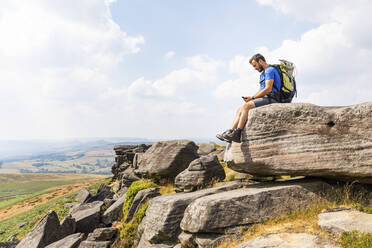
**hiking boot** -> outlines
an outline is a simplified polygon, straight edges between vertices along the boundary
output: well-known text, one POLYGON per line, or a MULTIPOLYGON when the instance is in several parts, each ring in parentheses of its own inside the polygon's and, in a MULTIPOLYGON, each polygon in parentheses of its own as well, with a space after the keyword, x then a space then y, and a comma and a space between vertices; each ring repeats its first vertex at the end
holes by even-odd
POLYGON ((223 141, 231 143, 231 141, 228 141, 230 140, 225 137, 225 136, 230 133, 234 131, 231 129, 229 129, 225 131, 221 134, 217 134, 216 137, 222 141, 223 141))
POLYGON ((229 133, 224 136, 224 138, 228 139, 227 143, 228 142, 231 143, 232 141, 237 143, 241 143, 241 130, 236 129, 234 130, 232 131, 234 132, 229 133))

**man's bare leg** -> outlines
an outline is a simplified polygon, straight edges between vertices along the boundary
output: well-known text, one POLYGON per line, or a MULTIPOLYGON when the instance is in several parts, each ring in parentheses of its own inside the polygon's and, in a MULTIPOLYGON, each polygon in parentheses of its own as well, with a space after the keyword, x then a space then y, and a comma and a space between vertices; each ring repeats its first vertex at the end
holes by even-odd
POLYGON ((237 128, 239 123, 241 114, 242 112, 243 107, 244 106, 240 107, 237 111, 234 122, 233 123, 232 127, 231 129, 233 130, 237 128))
POLYGON ((242 130, 243 129, 244 129, 246 123, 248 118, 248 114, 249 110, 255 108, 255 105, 253 101, 250 101, 246 103, 241 107, 241 111, 240 118, 238 125, 236 126, 242 130))

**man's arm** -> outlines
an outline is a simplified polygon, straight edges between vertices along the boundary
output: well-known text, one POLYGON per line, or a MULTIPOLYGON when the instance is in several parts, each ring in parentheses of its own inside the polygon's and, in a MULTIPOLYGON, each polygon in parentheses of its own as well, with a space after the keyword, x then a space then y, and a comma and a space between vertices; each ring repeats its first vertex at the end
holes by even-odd
POLYGON ((254 98, 259 98, 263 97, 268 94, 272 91, 273 83, 274 83, 274 79, 267 79, 265 82, 265 88, 254 95, 254 98))

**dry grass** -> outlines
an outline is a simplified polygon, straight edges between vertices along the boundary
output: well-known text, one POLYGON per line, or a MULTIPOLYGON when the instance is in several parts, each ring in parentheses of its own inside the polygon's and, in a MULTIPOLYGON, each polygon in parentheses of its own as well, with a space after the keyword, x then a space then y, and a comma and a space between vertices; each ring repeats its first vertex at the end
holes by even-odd
POLYGON ((175 191, 175 186, 170 183, 166 184, 168 185, 162 186, 161 185, 159 192, 161 195, 165 195, 177 193, 175 191))
POLYGON ((366 190, 353 183, 349 184, 346 184, 337 186, 322 200, 315 204, 305 209, 294 211, 288 215, 282 216, 268 220, 264 222, 255 224, 247 228, 242 230, 242 234, 239 240, 229 240, 219 245, 218 248, 230 248, 242 243, 258 237, 264 235, 287 232, 288 233, 307 233, 320 236, 329 239, 334 238, 318 227, 318 216, 323 210, 340 207, 358 208, 362 203, 365 209, 369 210, 372 206, 372 195, 366 190))

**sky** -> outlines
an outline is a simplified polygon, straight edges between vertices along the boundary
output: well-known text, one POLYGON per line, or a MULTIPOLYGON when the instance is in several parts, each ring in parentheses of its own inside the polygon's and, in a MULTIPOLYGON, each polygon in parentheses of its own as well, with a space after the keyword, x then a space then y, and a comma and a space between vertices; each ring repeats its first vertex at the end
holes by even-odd
POLYGON ((2 0, 0 6, 0 139, 64 139, 82 137, 135 137, 155 139, 210 138, 230 127, 237 109, 243 104, 241 95, 254 95, 259 89, 258 79, 259 75, 248 62, 250 57, 257 52, 263 53, 268 63, 278 63, 278 59, 285 59, 296 63, 298 96, 294 101, 326 106, 341 106, 358 104, 372 100, 372 33, 370 29, 372 22, 372 2, 367 0, 348 1, 344 0, 325 1, 319 0, 236 0, 232 1, 220 0, 138 0, 134 1, 124 0, 2 0))

